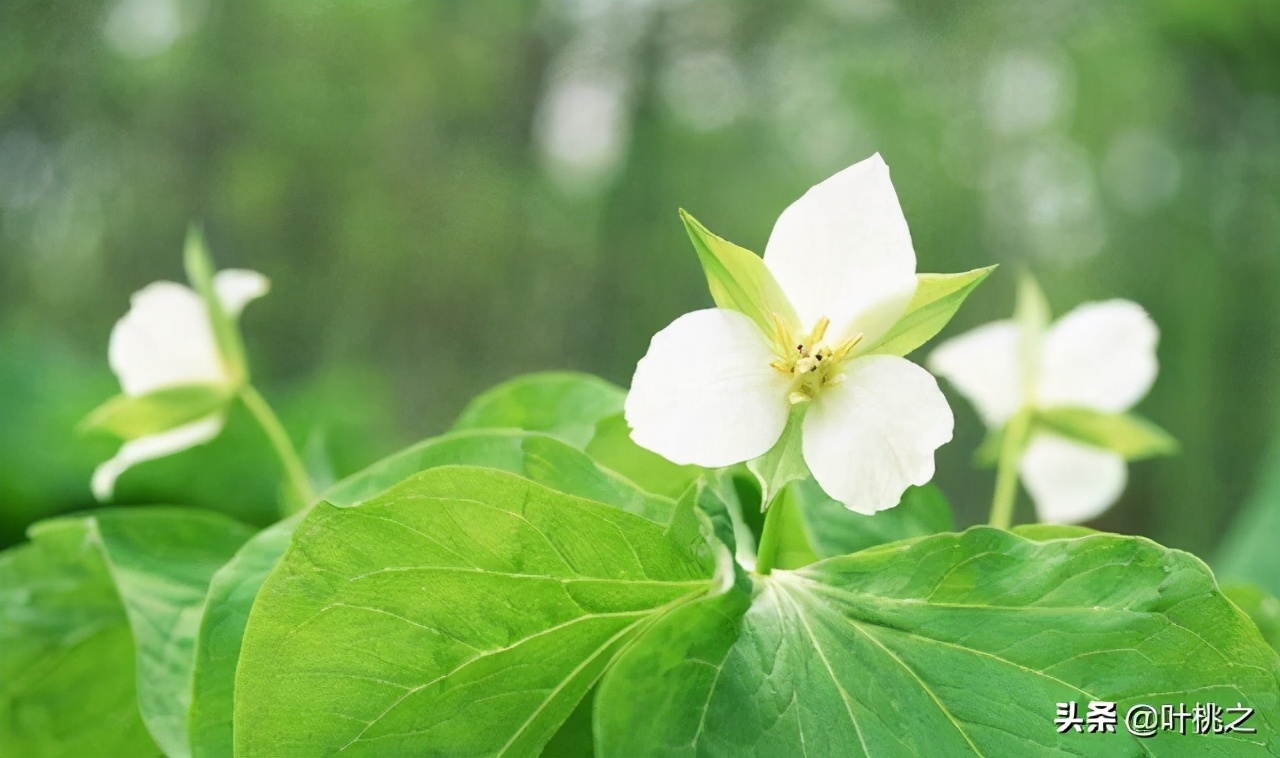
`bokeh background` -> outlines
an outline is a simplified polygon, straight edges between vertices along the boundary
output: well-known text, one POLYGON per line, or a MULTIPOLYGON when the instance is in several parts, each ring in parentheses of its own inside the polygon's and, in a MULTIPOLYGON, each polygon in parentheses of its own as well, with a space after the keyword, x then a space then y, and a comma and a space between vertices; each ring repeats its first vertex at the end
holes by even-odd
MULTIPOLYGON (((1172 431, 1185 445, 1180 458, 1134 464, 1125 498, 1095 525, 1211 555, 1239 506, 1266 476, 1280 403, 1280 4, 1271 0, 1017 0, 960 3, 937 0, 312 2, 308 0, 4 0, 0 11, 0 543, 13 543, 31 519, 90 506, 89 471, 114 450, 112 441, 76 436, 75 422, 117 388, 105 362, 108 333, 134 290, 157 278, 181 278, 180 246, 188 222, 202 222, 219 265, 254 267, 273 278, 274 293, 247 309, 243 323, 256 376, 320 475, 340 476, 444 427, 477 391, 521 372, 558 368, 588 370, 625 385, 650 336, 678 315, 710 301, 675 209, 686 207, 717 233, 761 251, 777 213, 812 184, 878 150, 890 163, 923 271, 950 272, 1003 263, 943 335, 1009 314, 1019 265, 1039 275, 1058 314, 1084 300, 1126 296, 1146 305, 1162 328, 1160 381, 1138 410, 1172 431)), ((127 473, 118 486, 121 502, 203 504, 261 524, 273 513, 277 471, 257 428, 239 415, 216 443, 127 473)), ((940 452, 938 478, 965 525, 985 518, 993 475, 968 465, 983 432, 971 408, 956 397, 957 439, 940 452)))

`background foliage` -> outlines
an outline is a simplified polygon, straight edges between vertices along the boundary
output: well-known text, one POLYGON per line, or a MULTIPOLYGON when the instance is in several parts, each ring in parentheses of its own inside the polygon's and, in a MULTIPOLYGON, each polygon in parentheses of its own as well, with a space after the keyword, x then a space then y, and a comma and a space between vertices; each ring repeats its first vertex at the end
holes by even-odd
MULTIPOLYGON (((111 452, 111 442, 73 436, 74 423, 115 389, 105 360, 107 336, 131 292, 157 277, 181 278, 180 245, 189 220, 201 220, 218 263, 257 268, 273 278, 276 292, 248 310, 243 323, 255 371, 319 473, 341 476, 407 443, 441 431, 477 390, 520 372, 550 368, 584 369, 625 385, 651 334, 682 312, 709 304, 703 279, 675 209, 684 206, 718 233, 759 252, 779 211, 812 183, 878 149, 892 167, 923 271, 957 272, 992 263, 1007 264, 962 311, 946 335, 1010 313, 1017 264, 1037 272, 1059 314, 1080 300, 1126 295, 1145 305, 1162 328, 1162 376, 1140 410, 1183 441, 1183 458, 1135 464, 1124 499, 1096 525, 1207 554, 1257 481, 1280 413, 1280 318, 1280 3, 1212 0, 942 3, 931 0, 496 2, 235 3, 212 0, 9 1, 0 6, 0 542, 11 544, 35 517, 89 507, 88 472, 111 452)), ((203 505, 261 524, 271 519, 276 473, 257 430, 237 417, 216 443, 125 474, 119 500, 203 505)), ((939 453, 939 474, 963 526, 982 518, 992 475, 968 465, 983 432, 971 409, 957 398, 957 440, 939 453)))

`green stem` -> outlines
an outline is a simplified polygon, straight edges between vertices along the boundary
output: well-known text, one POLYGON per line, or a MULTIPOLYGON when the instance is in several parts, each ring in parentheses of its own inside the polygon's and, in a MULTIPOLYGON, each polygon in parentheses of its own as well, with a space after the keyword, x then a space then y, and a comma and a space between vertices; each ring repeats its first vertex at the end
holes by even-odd
POLYGON ((759 544, 755 572, 761 575, 768 575, 772 570, 776 562, 780 541, 781 530, 779 527, 782 521, 781 513, 787 501, 775 495, 767 510, 759 544))
POLYGON ((290 502, 286 501, 282 508, 282 516, 288 516, 308 506, 315 501, 316 496, 301 460, 280 421, 267 402, 254 387, 246 383, 240 390, 240 397, 263 429, 279 458, 289 483, 296 497, 290 502))
POLYGON ((989 522, 991 526, 1002 529, 1009 529, 1012 523, 1018 483, 1017 464, 1022 453, 1029 422, 1029 414, 1021 412, 1012 417, 1006 426, 1001 443, 996 478, 996 482, 989 522))

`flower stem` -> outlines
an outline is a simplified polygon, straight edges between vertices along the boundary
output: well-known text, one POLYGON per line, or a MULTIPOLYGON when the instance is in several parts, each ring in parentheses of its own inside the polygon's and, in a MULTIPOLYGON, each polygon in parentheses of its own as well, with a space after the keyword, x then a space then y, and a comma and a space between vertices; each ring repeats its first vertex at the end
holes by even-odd
POLYGON ((786 499, 780 498, 775 495, 770 505, 767 509, 758 549, 755 573, 762 575, 768 575, 772 570, 776 562, 780 541, 781 530, 779 526, 783 520, 781 512, 787 503, 786 499))
POLYGON ((1001 443, 993 501, 989 521, 990 526, 1002 529, 1008 529, 1012 526, 1013 515, 1017 494, 1017 465, 1023 449, 1030 419, 1029 414, 1021 412, 1012 417, 1006 426, 1001 443))
POLYGON ((282 505, 282 516, 288 516, 310 505, 316 498, 302 461, 278 418, 267 402, 254 387, 246 383, 240 390, 240 397, 262 428, 279 458, 290 486, 296 496, 282 505))

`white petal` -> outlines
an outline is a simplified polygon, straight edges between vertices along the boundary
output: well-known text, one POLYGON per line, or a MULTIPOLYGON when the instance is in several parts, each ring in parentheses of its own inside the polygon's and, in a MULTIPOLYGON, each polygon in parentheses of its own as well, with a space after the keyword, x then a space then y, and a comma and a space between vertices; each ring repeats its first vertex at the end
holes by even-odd
POLYGON ((907 225, 883 160, 878 153, 816 185, 784 211, 775 224, 766 249, 765 262, 796 309, 804 327, 812 327, 822 316, 831 319, 831 335, 836 341, 862 333, 867 347, 890 329, 904 311, 916 288, 915 258, 907 225))
POLYGON ((844 382, 823 391, 813 402, 803 423, 803 455, 817 482, 829 496, 856 512, 869 514, 895 506, 908 486, 927 483, 934 475, 934 451, 953 437, 953 415, 932 374, 903 358, 885 355, 875 355, 853 360, 846 368, 844 382))
POLYGON ((1036 432, 1020 462, 1019 469, 1023 482, 1035 503, 1040 520, 1046 523, 1081 523, 1098 516, 1117 500, 1125 486, 1127 475, 1126 463, 1120 455, 1103 449, 1085 445, 1047 432, 1036 432))
POLYGON ((225 310, 233 318, 237 317, 248 303, 266 294, 270 288, 270 281, 263 275, 254 271, 243 269, 227 269, 215 273, 213 280, 214 289, 225 310))
POLYGON ((95 497, 102 502, 111 498, 117 478, 126 470, 139 463, 174 454, 211 440, 219 434, 224 424, 224 414, 218 413, 155 435, 139 438, 125 443, 114 457, 98 466, 92 475, 91 486, 95 497))
POLYGON ((945 378, 974 405, 983 421, 989 428, 999 428, 1022 406, 1023 393, 1018 360, 1019 327, 1012 321, 1004 320, 990 323, 942 343, 928 358, 927 365, 932 372, 945 378))
POLYGON ((749 318, 737 312, 723 309, 708 309, 685 314, 653 337, 648 353, 639 361, 625 405, 625 417, 636 443, 676 463, 718 468, 752 459, 766 453, 780 437, 787 421, 789 377, 769 365, 775 359, 768 341, 749 318))
POLYGON ((200 297, 189 287, 171 282, 154 282, 131 296, 131 309, 113 328, 109 344, 109 364, 119 379, 125 395, 138 395, 169 386, 197 383, 218 383, 225 379, 209 317, 200 297))
POLYGON ((1142 307, 1125 299, 1083 304, 1063 316, 1048 330, 1043 347, 1041 373, 1036 400, 1043 407, 1066 405, 1079 406, 1110 412, 1126 411, 1147 393, 1157 374, 1156 344, 1158 339, 1157 327, 1142 307))

